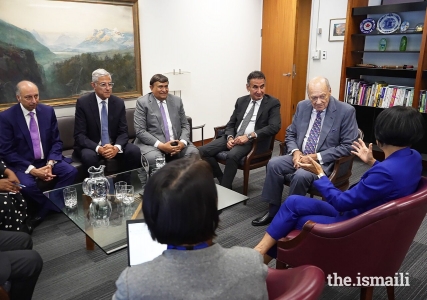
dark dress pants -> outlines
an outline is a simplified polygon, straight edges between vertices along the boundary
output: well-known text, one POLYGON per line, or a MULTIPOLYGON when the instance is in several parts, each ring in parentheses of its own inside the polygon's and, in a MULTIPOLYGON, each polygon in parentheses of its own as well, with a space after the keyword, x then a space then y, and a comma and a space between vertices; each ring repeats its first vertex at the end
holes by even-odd
POLYGON ((38 278, 43 266, 43 261, 39 254, 34 250, 32 250, 33 244, 31 238, 28 234, 21 232, 0 231, 0 284, 2 284, 6 281, 11 281, 10 299, 31 299, 38 278))
POLYGON ((252 148, 252 143, 248 142, 242 145, 235 145, 230 151, 227 147, 227 136, 223 136, 219 138, 212 141, 206 145, 199 148, 198 147, 201 157, 208 162, 211 166, 214 176, 220 180, 220 184, 225 187, 231 189, 232 187, 232 183, 237 172, 238 166, 241 159, 249 153, 252 148), (215 158, 216 155, 222 151, 228 151, 224 170, 223 174, 215 158))

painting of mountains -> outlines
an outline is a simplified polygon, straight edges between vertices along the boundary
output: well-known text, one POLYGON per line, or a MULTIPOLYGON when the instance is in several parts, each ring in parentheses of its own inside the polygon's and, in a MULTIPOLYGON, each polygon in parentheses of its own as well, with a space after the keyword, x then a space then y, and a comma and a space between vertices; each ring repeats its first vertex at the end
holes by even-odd
POLYGON ((96 69, 103 68, 110 72, 115 83, 114 93, 124 98, 141 96, 141 83, 139 47, 137 16, 136 0, 117 0, 113 2, 87 2, 36 0, 16 0, 12 1, 0 1, 0 110, 6 108, 15 103, 15 85, 22 80, 31 80, 39 86, 40 99, 49 105, 72 104, 79 96, 92 90, 90 85, 92 72, 96 69))

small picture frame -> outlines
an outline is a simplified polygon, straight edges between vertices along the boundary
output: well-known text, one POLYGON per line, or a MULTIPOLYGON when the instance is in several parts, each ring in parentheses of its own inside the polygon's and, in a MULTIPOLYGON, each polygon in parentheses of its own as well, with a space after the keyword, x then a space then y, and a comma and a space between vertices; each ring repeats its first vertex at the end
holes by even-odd
POLYGON ((346 23, 346 19, 344 18, 341 18, 337 19, 330 19, 329 30, 329 41, 332 42, 340 41, 344 41, 346 23))

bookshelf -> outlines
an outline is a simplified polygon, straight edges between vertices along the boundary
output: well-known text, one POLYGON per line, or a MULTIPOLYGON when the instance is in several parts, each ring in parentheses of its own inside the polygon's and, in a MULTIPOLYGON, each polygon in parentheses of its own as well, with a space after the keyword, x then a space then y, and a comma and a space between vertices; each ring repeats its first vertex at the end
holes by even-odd
MULTIPOLYGON (((418 109, 420 98, 420 91, 427 90, 427 2, 419 2, 388 5, 368 6, 368 0, 348 0, 345 37, 344 42, 339 96, 343 101, 347 93, 347 80, 354 79, 372 83, 384 81, 392 85, 412 87, 413 91, 412 106, 418 109), (397 32, 389 34, 382 34, 375 31, 369 34, 360 33, 359 25, 365 18, 372 18, 377 21, 382 14, 397 13, 402 17, 402 21, 410 21, 410 28, 419 23, 425 23, 424 31, 420 32, 397 32), (377 67, 370 67, 356 66, 361 63, 381 66, 386 65, 412 65, 414 68, 402 69, 392 69, 377 67), (404 51, 399 51, 399 41, 402 36, 406 36, 413 43, 404 51), (388 42, 386 51, 379 51, 376 46, 381 38, 386 38, 388 42)), ((358 125, 365 133, 365 143, 375 143, 373 128, 376 117, 385 108, 368 106, 356 104, 352 104, 355 108, 358 125)), ((423 155, 423 166, 427 169, 427 135, 422 141, 413 147, 423 155)), ((382 154, 377 150, 375 156, 381 158, 382 154)), ((427 123, 427 113, 423 115, 427 123)))

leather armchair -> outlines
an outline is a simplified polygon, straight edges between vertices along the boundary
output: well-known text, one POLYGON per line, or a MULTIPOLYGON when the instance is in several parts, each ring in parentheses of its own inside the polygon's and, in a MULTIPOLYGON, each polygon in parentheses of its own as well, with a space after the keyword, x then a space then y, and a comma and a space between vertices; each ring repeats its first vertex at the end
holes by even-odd
POLYGON ((317 267, 308 265, 304 265, 293 269, 286 270, 282 270, 269 268, 266 281, 269 299, 291 300, 307 300, 318 299, 324 287, 325 279, 323 271, 317 267))
MULTIPOLYGON (((351 155, 349 156, 341 157, 336 160, 334 164, 334 168, 333 171, 329 177, 329 180, 333 183, 335 187, 343 191, 347 190, 349 186, 349 179, 352 174, 352 168, 355 156, 351 155)), ((319 191, 312 186, 308 191, 310 197, 317 196, 322 197, 319 191)), ((287 145, 283 142, 279 144, 280 150, 280 154, 278 155, 283 155, 287 153, 287 145)), ((358 128, 359 138, 363 139, 364 135, 363 131, 358 128)), ((285 185, 290 185, 290 180, 285 179, 285 185)))
MULTIPOLYGON (((423 176, 416 192, 410 195, 384 204, 346 221, 330 224, 318 224, 309 220, 300 231, 294 230, 284 239, 279 240, 277 244, 277 253, 276 268, 283 268, 290 266, 295 267, 308 264, 317 266, 322 269, 326 276, 336 274, 342 278, 347 276, 351 278, 352 283, 358 283, 357 278, 362 276, 393 277, 400 267, 420 225, 427 213, 427 178, 423 176)), ((361 299, 372 299, 373 286, 369 287, 362 287, 361 294, 361 299)), ((394 299, 394 287, 390 286, 387 289, 389 299, 394 299)))
MULTIPOLYGON (((248 194, 248 190, 249 172, 250 170, 259 168, 267 165, 272 156, 275 138, 274 140, 275 135, 267 139, 261 141, 255 140, 253 142, 252 148, 248 154, 244 157, 242 159, 239 164, 238 169, 243 170, 244 179, 243 190, 243 194, 246 195, 248 194)), ((220 163, 225 165, 228 151, 222 151, 216 155, 216 160, 220 163)), ((226 126, 219 126, 214 128, 215 134, 214 139, 215 139, 225 134, 225 130, 226 126)), ((245 206, 247 201, 244 201, 245 206)))

